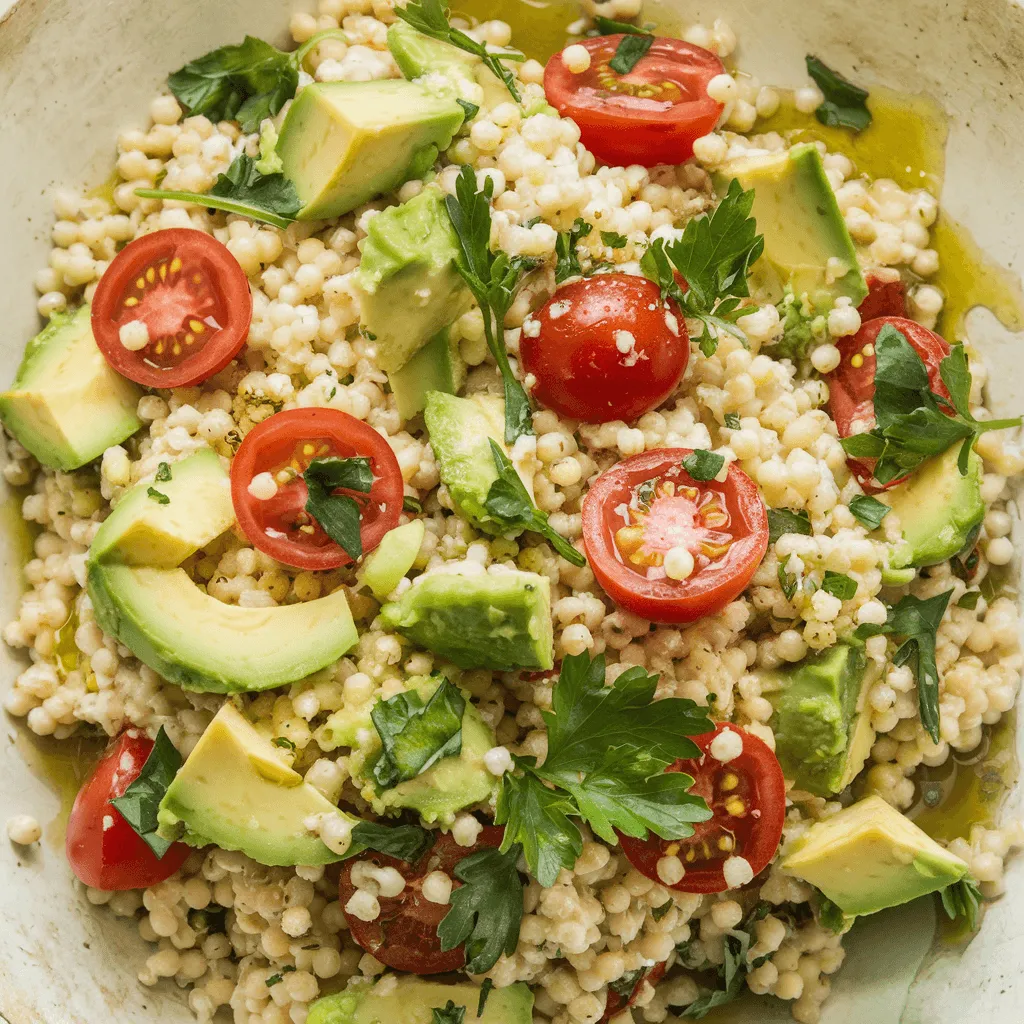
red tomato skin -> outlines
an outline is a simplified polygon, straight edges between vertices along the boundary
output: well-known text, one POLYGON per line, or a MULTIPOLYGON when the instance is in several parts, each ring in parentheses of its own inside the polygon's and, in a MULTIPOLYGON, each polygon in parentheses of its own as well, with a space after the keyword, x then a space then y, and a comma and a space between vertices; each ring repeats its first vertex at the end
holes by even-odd
POLYGON ((279 460, 260 461, 269 452, 310 439, 324 439, 333 444, 341 457, 370 456, 375 479, 368 496, 368 513, 362 520, 361 537, 364 555, 375 549, 388 531, 398 525, 403 503, 404 485, 400 466, 392 448, 380 434, 366 423, 346 413, 331 408, 303 408, 276 413, 252 429, 241 444, 231 464, 232 499, 238 523, 254 546, 284 564, 308 570, 328 570, 351 564, 352 558, 318 528, 319 545, 303 546, 291 539, 269 537, 257 513, 304 507, 307 496, 306 486, 300 475, 269 502, 262 502, 248 493, 248 486, 254 476, 279 464, 279 460))
POLYGON ((579 42, 591 53, 591 69, 581 74, 571 73, 558 53, 547 62, 544 79, 546 99, 560 114, 577 122, 583 145, 606 164, 625 166, 636 164, 648 167, 686 162, 692 155, 694 141, 713 130, 724 107, 709 98, 706 89, 709 81, 725 69, 715 53, 681 40, 658 36, 645 56, 626 77, 609 72, 619 80, 638 86, 667 80, 680 86, 686 98, 677 104, 664 99, 642 99, 623 92, 614 92, 602 87, 598 78, 623 38, 622 34, 584 39, 579 42))
POLYGON ((530 394, 539 402, 563 416, 588 422, 633 421, 662 403, 676 388, 689 360, 690 346, 682 313, 674 302, 663 303, 659 287, 645 278, 623 274, 602 274, 563 285, 531 318, 540 328, 533 338, 524 331, 520 340, 520 358, 525 372, 536 379, 530 394), (632 348, 623 353, 617 346, 617 335, 625 331, 633 340, 632 348))
MULTIPOLYGON (((696 780, 691 791, 706 798, 713 792, 709 774, 720 769, 741 773, 750 780, 755 794, 753 802, 759 813, 750 831, 749 840, 736 854, 748 859, 755 876, 768 866, 779 847, 785 818, 786 788, 781 767, 772 750, 759 738, 735 725, 720 722, 714 730, 692 738, 702 752, 700 758, 679 760, 666 770, 672 772, 685 772, 696 780), (714 738, 727 728, 742 733, 744 750, 740 756, 724 765, 712 758, 708 751, 714 738)), ((652 835, 645 841, 618 833, 623 851, 630 863, 647 877, 663 885, 657 873, 657 864, 669 842, 652 835)), ((689 868, 681 881, 668 887, 680 891, 704 894, 722 892, 728 889, 724 876, 723 861, 718 861, 707 867, 689 868)), ((696 823, 694 837, 699 839, 703 830, 714 824, 715 818, 707 823, 696 823)))
POLYGON ((899 278, 889 281, 884 281, 873 273, 869 272, 864 276, 870 292, 858 308, 862 324, 870 320, 885 316, 905 318, 907 314, 905 288, 904 282, 899 278))
MULTIPOLYGON (((504 826, 486 826, 482 830, 476 844, 468 848, 459 846, 450 834, 438 833, 433 847, 413 865, 396 858, 368 850, 343 864, 339 885, 340 902, 343 909, 356 890, 350 876, 355 860, 372 860, 378 867, 394 867, 406 880, 406 887, 398 897, 379 897, 381 913, 374 921, 366 922, 346 913, 352 939, 362 948, 392 969, 423 975, 436 974, 459 970, 465 963, 465 952, 462 946, 442 952, 436 929, 451 908, 450 904, 436 904, 423 899, 421 891, 422 879, 431 871, 440 869, 450 876, 455 866, 466 857, 483 849, 500 847, 504 834, 504 826)), ((453 877, 453 890, 463 884, 453 877)))
MULTIPOLYGON (((96 343, 109 364, 124 377, 150 388, 173 388, 199 384, 221 371, 236 357, 246 343, 252 315, 252 299, 247 277, 231 252, 211 235, 192 229, 167 229, 142 236, 126 245, 116 256, 100 279, 92 303, 91 325, 96 343), (198 261, 216 278, 214 291, 219 294, 225 322, 216 336, 193 357, 173 367, 160 368, 144 360, 142 352, 128 351, 119 339, 119 321, 125 318, 119 307, 126 288, 134 277, 161 258, 169 258, 182 253, 186 272, 191 266, 189 260, 198 261)), ((137 306, 141 320, 145 318, 146 304, 137 306)))
POLYGON ((654 987, 663 978, 667 970, 667 962, 661 962, 646 970, 634 987, 627 999, 609 987, 607 995, 605 1011, 600 1020, 599 1024, 605 1024, 624 1009, 633 1006, 639 997, 645 984, 649 983, 654 987))
POLYGON ((138 776, 153 747, 153 742, 136 729, 129 729, 118 737, 108 749, 77 795, 67 825, 65 846, 68 861, 77 878, 89 887, 110 891, 120 891, 147 887, 165 880, 178 870, 193 850, 183 843, 174 843, 162 858, 158 858, 109 801, 121 795, 138 776), (110 818, 110 827, 104 828, 104 818, 110 818))
POLYGON ((615 547, 613 533, 605 524, 605 510, 627 499, 631 488, 677 464, 693 452, 690 448, 655 449, 623 460, 600 476, 584 498, 582 516, 584 545, 591 568, 601 586, 616 603, 653 622, 674 624, 691 622, 718 612, 743 592, 766 553, 768 544, 767 508, 753 481, 734 463, 730 464, 725 484, 712 484, 725 492, 733 520, 742 527, 742 535, 735 538, 726 557, 732 571, 726 578, 718 579, 720 573, 708 574, 699 571, 686 581, 648 580, 622 562, 615 547))
MULTIPOLYGON (((840 354, 840 365, 826 376, 829 387, 829 412, 836 424, 839 436, 843 438, 870 430, 874 423, 874 377, 876 362, 874 354, 864 354, 865 347, 874 345, 879 334, 886 325, 891 325, 902 333, 925 363, 932 391, 948 400, 949 393, 941 379, 939 367, 942 360, 950 351, 950 346, 943 338, 914 321, 898 316, 884 316, 865 321, 855 335, 837 340, 836 344, 840 354), (860 367, 854 367, 850 361, 858 355, 862 361, 860 367)), ((847 458, 848 466, 867 493, 878 493, 896 486, 908 478, 903 476, 881 485, 873 476, 874 460, 847 458)))

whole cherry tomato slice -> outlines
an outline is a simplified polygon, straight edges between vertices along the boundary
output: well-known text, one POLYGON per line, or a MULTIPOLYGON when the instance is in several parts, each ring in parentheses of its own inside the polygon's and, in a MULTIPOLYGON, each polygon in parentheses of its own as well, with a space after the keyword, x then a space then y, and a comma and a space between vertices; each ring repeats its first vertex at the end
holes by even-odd
POLYGON ((246 274, 226 247, 213 237, 195 229, 171 229, 150 233, 131 242, 116 256, 99 281, 92 304, 92 329, 98 346, 110 365, 124 377, 151 388, 171 388, 199 384, 220 371, 237 355, 246 342, 252 314, 252 299, 246 274), (135 351, 122 342, 121 329, 136 322, 145 326, 149 342, 135 351))
POLYGON ((713 131, 723 108, 706 94, 709 80, 724 72, 724 65, 714 53, 678 39, 656 37, 651 47, 630 72, 621 75, 609 66, 623 38, 622 34, 583 39, 580 44, 590 52, 591 66, 581 74, 570 72, 560 54, 553 55, 545 68, 544 85, 547 101, 564 116, 572 119, 580 128, 582 143, 598 158, 611 165, 647 165, 683 163, 692 156, 694 140, 713 131))
POLYGON ((886 316, 897 317, 906 317, 907 313, 906 305, 905 286, 899 276, 891 280, 884 280, 875 274, 868 271, 864 276, 870 292, 858 308, 862 324, 873 319, 886 316))
POLYGON ((657 865, 662 856, 679 856, 685 870, 684 878, 669 888, 692 893, 714 893, 728 889, 724 872, 725 860, 734 856, 745 858, 755 876, 770 863, 780 844, 785 814, 785 783, 781 767, 773 752, 762 740, 738 727, 723 722, 714 731, 692 738, 703 753, 699 758, 680 760, 666 770, 673 772, 683 772, 695 778, 691 792, 704 798, 715 814, 710 820, 694 824, 694 835, 684 840, 664 840, 656 836, 641 840, 618 834, 623 852, 634 867, 648 877, 664 885, 657 872, 657 865), (713 740, 727 728, 742 736, 743 750, 739 756, 725 763, 718 761, 709 752, 713 740))
POLYGON ((645 984, 649 983, 653 986, 657 984, 665 974, 667 969, 667 963, 663 962, 646 969, 641 969, 640 975, 633 986, 624 993, 618 989, 623 987, 624 978, 610 984, 608 991, 605 1011, 600 1020, 599 1024, 604 1024, 623 1010, 634 1005, 641 993, 645 984))
POLYGON ((369 457, 374 480, 368 494, 351 491, 335 492, 349 495, 361 506, 360 533, 364 555, 377 547, 384 535, 398 524, 403 504, 404 483, 397 459, 387 440, 369 425, 342 411, 325 408, 287 410, 271 416, 248 433, 231 463, 232 500, 239 524, 254 546, 284 564, 308 570, 330 570, 351 563, 352 559, 305 510, 308 490, 302 474, 314 459, 330 457, 369 457), (264 473, 272 475, 278 487, 270 499, 256 498, 249 489, 254 477, 264 473))
POLYGON ((645 278, 626 274, 601 274, 565 285, 526 323, 520 342, 520 358, 525 371, 536 379, 530 391, 538 401, 566 417, 588 421, 635 420, 660 404, 673 392, 688 364, 690 344, 683 315, 674 301, 663 302, 659 287, 645 278))
POLYGON ((158 857, 109 801, 120 797, 140 773, 155 744, 136 729, 129 729, 118 737, 108 749, 76 796, 66 829, 66 856, 75 874, 86 886, 109 891, 144 888, 165 880, 178 870, 192 851, 184 843, 173 843, 162 858, 158 857))
MULTIPOLYGON (((902 333, 924 362, 928 372, 931 390, 948 400, 950 396, 940 377, 939 367, 942 360, 951 351, 948 343, 937 334, 911 320, 895 316, 884 316, 866 321, 855 335, 840 339, 836 343, 840 353, 840 365, 827 376, 829 387, 829 411, 836 424, 839 436, 843 438, 870 431, 875 425, 874 404, 875 342, 882 329, 889 324, 902 333)), ((903 477, 881 484, 874 477, 874 459, 848 458, 848 465, 866 492, 875 493, 892 488, 907 478, 903 477)))
POLYGON ((458 970, 465 964, 465 952, 462 946, 443 952, 436 930, 451 908, 449 904, 438 904, 426 900, 422 893, 423 879, 432 871, 439 870, 453 878, 453 889, 463 884, 453 876, 453 871, 460 861, 474 853, 500 846, 504 833, 504 827, 487 826, 482 831, 476 844, 470 848, 459 846, 450 834, 438 833, 433 847, 413 864, 370 850, 343 864, 340 882, 340 904, 344 908, 356 890, 351 877, 354 864, 359 861, 370 861, 378 867, 392 867, 401 873, 406 882, 404 890, 396 897, 379 897, 380 914, 374 921, 366 922, 346 913, 352 939, 362 948, 388 967, 421 975, 434 974, 458 970))
POLYGON ((599 583, 616 603, 654 622, 683 623, 716 613, 745 590, 768 547, 767 509, 753 481, 735 464, 729 465, 725 482, 693 480, 682 465, 692 450, 672 447, 629 457, 602 474, 590 489, 583 503, 583 537, 590 565, 599 583), (672 548, 682 546, 692 555, 693 567, 689 577, 681 580, 667 577, 664 558, 672 548))

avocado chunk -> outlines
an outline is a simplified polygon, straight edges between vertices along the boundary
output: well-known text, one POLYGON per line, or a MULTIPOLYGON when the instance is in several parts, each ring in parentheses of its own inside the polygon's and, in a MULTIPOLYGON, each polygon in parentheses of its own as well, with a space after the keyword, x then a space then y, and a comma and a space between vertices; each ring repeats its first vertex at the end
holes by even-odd
POLYGON ((75 470, 97 458, 109 447, 119 444, 142 427, 135 410, 144 392, 114 371, 101 354, 92 335, 90 306, 84 305, 74 312, 54 314, 43 331, 28 343, 12 387, 0 395, 0 419, 7 431, 43 465, 63 471, 75 470))
POLYGON ((424 410, 426 402, 426 395, 430 390, 455 395, 466 383, 467 367, 459 352, 458 343, 452 341, 447 327, 432 338, 400 369, 389 374, 389 381, 402 421, 410 420, 424 410))
POLYGON ((856 251, 823 166, 821 155, 813 144, 804 143, 781 152, 740 158, 729 163, 716 176, 716 185, 727 187, 731 179, 737 179, 744 189, 756 190, 752 214, 764 239, 764 254, 759 271, 770 271, 769 278, 775 277, 780 299, 785 286, 789 284, 798 300, 806 294, 816 309, 828 308, 841 296, 848 296, 856 308, 866 296, 868 289, 857 261, 856 251), (845 271, 840 274, 828 265, 830 260, 837 260, 845 271))
POLYGON ((90 547, 90 559, 95 560, 117 560, 127 565, 169 568, 175 567, 231 527, 235 521, 229 478, 216 452, 210 449, 203 449, 169 466, 170 480, 149 482, 129 490, 99 529, 90 547))
POLYGON ((865 675, 867 661, 862 643, 850 640, 842 642, 781 672, 773 674, 765 694, 775 707, 771 725, 775 733, 777 755, 786 777, 795 781, 797 788, 823 797, 841 792, 863 768, 874 737, 869 714, 863 710, 866 696, 865 675))
POLYGON ((360 293, 361 318, 365 330, 375 338, 379 366, 389 374, 402 369, 423 346, 470 307, 471 293, 456 269, 458 246, 440 188, 432 185, 407 202, 384 211, 369 220, 367 238, 363 247, 357 277, 360 293))
POLYGON ((332 219, 378 196, 392 191, 410 178, 422 176, 431 168, 440 150, 447 148, 464 120, 464 112, 454 98, 420 84, 398 80, 314 83, 303 88, 291 105, 280 132, 277 149, 286 176, 293 182, 303 207, 298 216, 302 220, 332 219))
POLYGON ((419 552, 425 533, 423 520, 414 520, 388 532, 382 539, 380 545, 365 558, 357 574, 357 578, 361 586, 368 586, 378 601, 384 601, 411 569, 419 552))
MULTIPOLYGON (((351 775, 361 794, 378 816, 404 809, 416 811, 425 822, 450 822, 460 809, 491 800, 496 791, 497 779, 485 766, 483 756, 497 743, 493 731, 482 719, 478 709, 467 699, 462 721, 461 754, 441 759, 420 775, 379 792, 371 772, 381 749, 380 739, 370 716, 377 700, 371 698, 362 705, 348 706, 333 713, 316 735, 322 749, 329 750, 339 746, 351 747, 353 752, 349 759, 351 775)), ((407 680, 406 689, 415 691, 425 704, 440 684, 441 677, 417 676, 407 680)))
POLYGON ((942 562, 975 543, 985 512, 985 505, 981 495, 982 460, 974 451, 970 453, 967 476, 960 475, 957 463, 960 449, 958 445, 927 461, 905 482, 876 496, 879 500, 890 506, 899 521, 904 540, 894 548, 889 560, 889 569, 896 570, 911 566, 922 567, 942 562))
POLYGON ((968 874, 968 865, 938 844, 916 825, 878 796, 870 796, 811 826, 784 859, 781 865, 785 870, 817 887, 848 916, 865 915, 905 903, 953 884, 968 874))
POLYGON ((481 991, 478 986, 465 982, 450 984, 424 980, 414 976, 389 974, 374 983, 360 977, 352 978, 343 991, 321 997, 310 1006, 306 1024, 433 1024, 433 1008, 443 1009, 449 1001, 466 1009, 465 1020, 480 1024, 532 1024, 534 998, 529 986, 521 982, 502 988, 490 990, 482 1015, 476 1016, 481 991))
MULTIPOLYGON (((499 477, 490 443, 491 438, 508 454, 504 441, 504 403, 502 399, 484 394, 463 398, 432 391, 427 394, 424 417, 432 449, 436 458, 441 481, 447 486, 454 508, 460 515, 479 529, 489 534, 513 536, 522 531, 510 531, 490 515, 485 506, 490 487, 499 477)), ((533 471, 527 460, 512 460, 528 492, 533 492, 533 471)))
POLYGON ((197 848, 213 843, 225 850, 239 850, 263 865, 274 866, 326 864, 342 859, 305 826, 309 817, 322 814, 340 814, 357 824, 358 820, 340 811, 284 761, 279 750, 229 703, 223 705, 168 788, 159 806, 159 833, 170 839, 181 839, 197 848))
POLYGON ((385 626, 394 629, 412 642, 463 668, 486 668, 494 670, 509 670, 517 668, 548 669, 553 668, 553 642, 550 612, 550 584, 546 577, 517 569, 468 575, 440 572, 418 577, 397 601, 384 605, 380 613, 385 626))

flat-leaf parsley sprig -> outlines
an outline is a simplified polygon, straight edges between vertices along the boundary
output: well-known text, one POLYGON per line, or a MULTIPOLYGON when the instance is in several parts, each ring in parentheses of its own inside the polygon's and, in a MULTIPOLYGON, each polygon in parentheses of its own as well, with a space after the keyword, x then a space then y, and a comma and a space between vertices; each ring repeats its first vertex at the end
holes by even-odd
POLYGON ((636 666, 621 674, 610 687, 605 685, 605 657, 582 654, 565 657, 552 696, 552 711, 542 713, 548 732, 548 752, 542 764, 534 757, 516 756, 514 770, 504 776, 494 820, 506 826, 502 852, 521 844, 530 873, 544 886, 553 885, 561 868, 571 868, 582 851, 584 841, 577 822, 584 822, 605 842, 616 843, 615 830, 643 839, 651 832, 667 840, 692 836, 692 823, 708 820, 712 815, 703 799, 688 792, 694 780, 684 773, 665 773, 677 759, 699 757, 699 750, 689 737, 707 732, 713 727, 703 708, 684 698, 653 699, 658 679, 636 666))
POLYGON ((687 318, 701 323, 701 333, 690 336, 699 342, 704 356, 713 355, 717 347, 717 337, 712 331, 725 331, 741 339, 743 335, 735 322, 745 311, 740 305, 741 298, 749 297, 748 278, 751 266, 762 254, 764 246, 763 235, 758 234, 755 219, 750 216, 754 199, 754 190, 744 191, 735 178, 730 184, 727 194, 713 212, 696 217, 687 223, 682 238, 668 244, 660 238, 648 248, 641 260, 641 268, 646 276, 659 285, 664 296, 674 300, 687 318), (685 282, 685 291, 676 278, 677 272, 685 282))

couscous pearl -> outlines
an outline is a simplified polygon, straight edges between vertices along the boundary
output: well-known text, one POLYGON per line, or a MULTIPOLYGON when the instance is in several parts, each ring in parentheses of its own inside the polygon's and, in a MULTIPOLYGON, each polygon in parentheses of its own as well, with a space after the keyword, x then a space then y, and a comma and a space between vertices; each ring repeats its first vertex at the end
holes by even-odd
POLYGON ((812 86, 797 89, 794 95, 794 103, 798 111, 802 113, 812 113, 823 103, 824 97, 817 87, 812 86))
POLYGON ((258 500, 265 501, 272 499, 277 493, 278 489, 278 485, 272 474, 268 472, 262 472, 257 474, 253 477, 248 485, 247 490, 250 495, 258 500))
POLYGON ((561 58, 567 69, 574 74, 580 74, 588 70, 591 65, 591 59, 589 51, 583 46, 579 44, 572 44, 562 51, 561 58))
POLYGON ((695 564, 693 556, 685 546, 675 546, 666 553, 664 561, 665 574, 671 579, 679 581, 688 579, 694 571, 695 564))
POLYGON ((732 76, 726 73, 722 73, 711 78, 707 85, 706 90, 708 97, 718 103, 725 104, 737 99, 739 90, 736 82, 732 76))
POLYGON ((989 541, 985 550, 986 557, 990 564, 1000 566, 1009 564, 1013 560, 1014 549, 1011 540, 1006 537, 998 537, 989 541))
POLYGON ((811 364, 817 372, 823 374, 828 374, 837 368, 841 359, 840 351, 835 345, 829 344, 815 346, 811 353, 811 364))
POLYGON ((674 855, 669 855, 660 858, 657 863, 657 870, 658 878, 665 884, 671 886, 676 884, 682 880, 685 874, 684 866, 680 858, 674 855))
POLYGON ((345 905, 345 913, 367 923, 375 920, 380 916, 380 905, 377 897, 362 889, 357 889, 345 905))
POLYGON ((732 856, 725 860, 723 868, 725 882, 730 889, 742 887, 751 881, 754 876, 751 866, 747 860, 738 856, 732 856))
POLYGON ((442 905, 450 903, 452 888, 452 879, 442 871, 436 870, 427 874, 423 880, 421 887, 421 891, 424 898, 432 903, 442 905))
POLYGON ((146 347, 150 341, 149 331, 145 323, 141 321, 129 321, 121 326, 118 333, 119 340, 122 346, 131 352, 140 351, 146 347))
POLYGON ((9 839, 16 844, 24 846, 38 842, 42 835, 42 829, 38 821, 30 815, 24 814, 19 814, 8 819, 6 826, 9 839))
POLYGON ((743 739, 740 733, 733 729, 723 729, 713 740, 709 748, 711 756, 721 762, 726 763, 733 760, 741 755, 743 751, 743 739))

